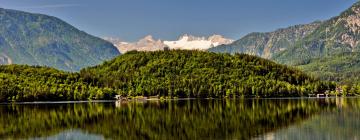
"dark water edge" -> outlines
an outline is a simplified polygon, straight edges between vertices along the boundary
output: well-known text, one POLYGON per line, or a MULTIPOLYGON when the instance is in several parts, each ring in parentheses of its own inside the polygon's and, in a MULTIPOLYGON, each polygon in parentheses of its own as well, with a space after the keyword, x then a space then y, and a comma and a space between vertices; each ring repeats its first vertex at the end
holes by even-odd
POLYGON ((90 103, 107 103, 116 102, 116 100, 87 100, 83 101, 42 101, 26 102, 6 102, 0 103, 0 105, 13 105, 30 104, 35 104, 33 105, 38 104, 73 104, 90 103))
POLYGON ((352 99, 352 98, 356 99, 360 98, 360 96, 349 96, 345 97, 337 96, 339 97, 334 96, 330 96, 330 97, 284 97, 274 97, 262 98, 256 97, 236 98, 174 98, 154 99, 130 99, 125 101, 115 100, 91 100, 71 101, 65 101, 67 100, 61 101, 39 101, 19 102, 0 102, 0 105, 21 104, 71 104, 90 103, 99 103, 118 102, 140 102, 159 101, 176 101, 203 100, 290 100, 288 99, 297 100, 302 100, 306 99, 310 100, 329 99, 335 99, 339 98, 352 99))
POLYGON ((211 99, 171 100, 131 101, 127 102, 105 101, 46 102, 6 104, 0 104, 0 139, 290 139, 305 138, 310 139, 317 138, 326 138, 329 134, 336 135, 331 138, 337 138, 341 137, 349 139, 360 136, 356 133, 360 128, 360 123, 357 118, 360 117, 360 98, 303 98, 272 98, 270 99, 211 99), (345 129, 348 131, 341 133, 332 133, 330 132, 345 129), (315 124, 322 124, 319 129, 315 124))

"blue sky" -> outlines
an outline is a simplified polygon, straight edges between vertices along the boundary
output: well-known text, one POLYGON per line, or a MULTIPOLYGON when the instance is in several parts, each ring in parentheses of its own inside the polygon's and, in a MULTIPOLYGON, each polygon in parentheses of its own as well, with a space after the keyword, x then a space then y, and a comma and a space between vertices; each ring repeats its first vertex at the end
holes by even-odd
POLYGON ((117 37, 127 41, 134 41, 147 35, 152 34, 155 38, 168 39, 175 39, 182 34, 204 35, 219 34, 235 39, 237 39, 246 34, 252 32, 259 32, 272 31, 278 28, 286 27, 291 25, 309 23, 316 20, 324 20, 337 15, 355 3, 358 0, 0 0, 0 7, 10 9, 14 9, 31 12, 46 14, 58 17, 80 29, 94 35, 102 37, 106 36, 117 37))

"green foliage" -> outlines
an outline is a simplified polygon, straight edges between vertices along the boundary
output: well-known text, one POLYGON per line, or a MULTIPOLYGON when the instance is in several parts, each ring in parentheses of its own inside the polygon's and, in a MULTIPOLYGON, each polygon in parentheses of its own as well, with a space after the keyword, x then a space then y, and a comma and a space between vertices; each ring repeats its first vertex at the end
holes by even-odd
POLYGON ((6 66, 0 66, 0 102, 13 101, 44 101, 77 100, 102 99, 110 99, 114 96, 115 92, 107 88, 101 88, 95 87, 90 84, 83 82, 77 73, 69 73, 56 70, 57 69, 42 67, 35 67, 16 65, 10 65, 6 66))
POLYGON ((198 51, 186 51, 175 50, 171 51, 143 52, 130 52, 116 58, 101 65, 84 69, 79 73, 69 73, 50 68, 15 65, 0 66, 0 101, 28 101, 51 100, 63 100, 112 99, 117 94, 124 96, 155 96, 175 98, 185 98, 190 97, 203 98, 214 97, 212 98, 233 97, 277 97, 304 96, 312 93, 323 92, 326 90, 331 90, 335 88, 335 84, 321 81, 310 77, 298 70, 277 64, 271 61, 253 56, 242 54, 231 55, 227 54, 220 54, 198 51))
POLYGON ((65 22, 57 18, 45 15, 28 13, 14 10, 0 9, 0 63, 6 64, 10 62, 1 61, 3 57, 11 61, 12 64, 20 64, 37 65, 54 67, 62 70, 75 71, 79 71, 81 68, 95 65, 119 55, 118 50, 110 43, 79 30, 65 22))
MULTIPOLYGON (((357 29, 347 26, 349 20, 355 20, 357 12, 353 11, 360 7, 360 2, 358 2, 338 16, 324 22, 315 30, 310 34, 285 51, 276 55, 273 59, 277 62, 284 64, 297 66, 301 69, 308 73, 324 80, 333 81, 337 82, 343 85, 352 86, 355 84, 359 83, 360 77, 359 78, 360 70, 360 58, 358 41, 360 40, 360 35, 357 29)), ((352 92, 356 94, 360 92, 352 92)))
POLYGON ((310 74, 322 79, 323 80, 334 81, 338 82, 342 84, 354 84, 358 83, 360 79, 359 74, 360 76, 360 53, 342 53, 344 54, 335 55, 318 59, 313 59, 308 62, 308 64, 304 65, 299 65, 298 67, 304 71, 309 73, 310 74))
POLYGON ((342 13, 340 15, 323 22, 321 25, 308 35, 302 39, 298 41, 293 45, 289 47, 286 51, 276 54, 272 59, 278 62, 283 64, 294 65, 303 65, 307 64, 314 59, 327 57, 331 57, 337 55, 351 54, 351 52, 356 52, 360 49, 356 42, 360 41, 360 35, 357 29, 350 27, 347 24, 350 22, 351 18, 358 18, 354 10, 360 7, 360 2, 356 2, 353 6, 342 13))
POLYGON ((316 22, 312 25, 310 24, 291 27, 284 29, 280 29, 274 32, 266 33, 253 33, 246 36, 232 44, 211 48, 210 51, 219 52, 236 53, 246 53, 260 56, 271 59, 279 63, 292 66, 296 66, 314 76, 323 80, 334 81, 343 84, 353 85, 359 82, 360 68, 360 56, 358 53, 360 49, 359 41, 360 37, 359 28, 354 25, 350 25, 355 21, 359 19, 357 11, 360 7, 360 2, 356 2, 353 6, 349 8, 338 16, 322 22, 316 22), (271 58, 269 55, 264 55, 265 50, 271 54, 271 58), (280 47, 285 51, 278 51, 280 47), (268 49, 263 48, 267 45, 268 49))
POLYGON ((316 92, 322 92, 329 89, 334 89, 335 85, 331 83, 322 82, 306 75, 300 71, 263 59, 253 56, 242 54, 231 55, 229 54, 220 54, 197 51, 185 51, 176 50, 172 51, 142 52, 132 51, 110 61, 106 62, 102 65, 81 70, 80 74, 84 81, 100 87, 106 87, 118 90, 120 95, 127 96, 135 96, 139 95, 148 96, 152 96, 187 97, 197 97, 201 98, 208 97, 220 98, 225 97, 238 97, 242 96, 249 97, 265 97, 302 96, 316 92))

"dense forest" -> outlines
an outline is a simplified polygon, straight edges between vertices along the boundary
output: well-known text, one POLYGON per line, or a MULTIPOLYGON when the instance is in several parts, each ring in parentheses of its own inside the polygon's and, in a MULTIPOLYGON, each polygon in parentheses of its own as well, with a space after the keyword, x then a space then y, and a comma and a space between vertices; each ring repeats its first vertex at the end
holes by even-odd
POLYGON ((106 62, 102 65, 84 69, 80 73, 84 81, 100 87, 108 87, 114 89, 119 89, 118 93, 125 96, 135 96, 139 95, 152 96, 158 95, 162 96, 179 97, 210 97, 239 96, 259 96, 263 97, 278 96, 298 96, 316 92, 321 92, 329 89, 333 89, 335 85, 317 80, 310 77, 298 70, 287 67, 258 57, 242 54, 231 55, 229 54, 220 54, 197 51, 185 51, 175 50, 173 51, 141 52, 131 52, 110 61, 106 62))
POLYGON ((66 100, 77 100, 100 99, 111 99, 116 94, 110 89, 106 88, 102 88, 96 87, 82 81, 78 73, 69 73, 57 70, 52 68, 31 66, 13 65, 0 66, 0 102, 9 101, 43 101, 66 100))
POLYGON ((359 74, 360 76, 360 53, 356 52, 352 52, 350 53, 342 53, 337 55, 333 55, 321 58, 314 59, 310 60, 308 64, 302 65, 298 65, 297 67, 311 75, 317 76, 323 80, 331 81, 335 81, 341 84, 357 84, 360 79, 359 74))
POLYGON ((174 50, 170 51, 142 52, 131 51, 101 65, 84 69, 77 73, 69 73, 50 68, 42 67, 14 65, 0 66, 0 101, 32 101, 55 100, 68 100, 111 99, 117 94, 128 97, 141 96, 153 96, 175 98, 185 98, 189 97, 198 98, 249 97, 277 97, 306 96, 313 93, 325 92, 327 90, 334 90, 336 86, 334 83, 324 82, 306 75, 299 70, 280 65, 268 60, 253 56, 242 54, 220 54, 198 51, 189 51, 174 50))

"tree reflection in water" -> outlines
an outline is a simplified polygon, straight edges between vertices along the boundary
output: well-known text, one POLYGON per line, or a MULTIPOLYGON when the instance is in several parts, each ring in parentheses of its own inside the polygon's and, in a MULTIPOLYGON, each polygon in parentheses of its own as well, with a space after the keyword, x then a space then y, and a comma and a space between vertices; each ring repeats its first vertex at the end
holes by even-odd
POLYGON ((121 139, 249 139, 294 124, 299 123, 315 114, 325 110, 337 109, 336 100, 298 99, 245 99, 241 100, 195 100, 161 101, 133 102, 115 104, 117 103, 78 103, 56 104, 30 104, 8 105, 0 105, 0 138, 7 138, 14 139, 23 138, 46 137, 53 136, 71 130, 80 130, 86 134, 99 135, 106 138, 121 139))

